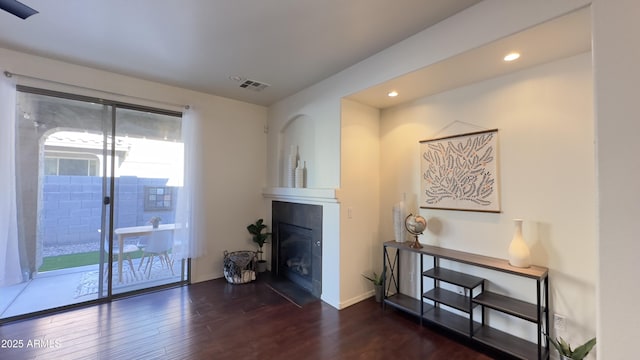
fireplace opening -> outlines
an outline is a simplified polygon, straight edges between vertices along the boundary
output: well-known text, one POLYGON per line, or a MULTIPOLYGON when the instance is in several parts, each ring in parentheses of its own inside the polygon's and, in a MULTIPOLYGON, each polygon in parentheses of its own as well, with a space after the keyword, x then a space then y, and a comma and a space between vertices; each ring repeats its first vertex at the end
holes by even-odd
POLYGON ((320 297, 322 289, 322 206, 274 201, 272 205, 272 230, 273 235, 272 250, 272 274, 279 279, 285 279, 295 284, 316 297, 320 297))
POLYGON ((304 288, 308 291, 312 293, 312 233, 311 229, 280 222, 279 227, 279 259, 278 266, 279 272, 285 277, 304 288))

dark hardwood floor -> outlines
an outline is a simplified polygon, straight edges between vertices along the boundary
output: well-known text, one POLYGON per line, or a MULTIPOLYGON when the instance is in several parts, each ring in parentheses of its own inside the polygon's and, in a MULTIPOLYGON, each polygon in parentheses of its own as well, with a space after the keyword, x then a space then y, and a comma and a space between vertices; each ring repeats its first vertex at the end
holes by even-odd
POLYGON ((277 294, 260 281, 243 285, 229 285, 222 279, 181 287, 118 300, 111 303, 82 308, 0 326, 0 359, 128 359, 388 359, 490 359, 495 357, 479 351, 440 333, 435 329, 420 326, 416 320, 390 308, 381 311, 380 304, 370 299, 339 311, 320 301, 298 307, 277 294))

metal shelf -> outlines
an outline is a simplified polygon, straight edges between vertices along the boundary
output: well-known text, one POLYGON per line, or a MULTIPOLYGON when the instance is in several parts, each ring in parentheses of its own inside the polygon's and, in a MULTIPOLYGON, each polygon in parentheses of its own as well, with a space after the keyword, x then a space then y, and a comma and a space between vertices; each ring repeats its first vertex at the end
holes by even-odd
MULTIPOLYGON (((538 358, 538 344, 530 342, 515 336, 495 329, 485 325, 474 331, 473 339, 491 347, 498 349, 514 357, 521 359, 533 359, 538 358)), ((540 354, 541 358, 546 359, 549 357, 548 349, 543 347, 540 354)))
POLYGON ((423 276, 429 277, 438 280, 444 281, 451 284, 463 287, 468 289, 472 289, 483 284, 485 279, 440 267, 435 267, 423 272, 423 276))
POLYGON ((470 302, 471 298, 468 296, 461 295, 451 291, 437 287, 424 293, 423 297, 432 301, 443 304, 461 311, 468 313, 470 312, 470 302))
POLYGON ((421 307, 420 300, 411 297, 400 293, 384 298, 384 304, 404 311, 411 314, 419 317, 421 313, 421 307))
POLYGON ((473 302, 496 310, 505 313, 536 323, 539 315, 537 305, 526 302, 495 293, 485 291, 474 298, 473 302))
MULTIPOLYGON (((425 311, 423 315, 423 318, 426 322, 435 324, 444 327, 467 337, 471 336, 470 331, 470 325, 469 318, 455 314, 444 309, 425 304, 425 311)), ((482 325, 474 322, 474 332, 480 329, 482 325)))
POLYGON ((549 347, 542 334, 549 332, 548 293, 548 268, 534 266, 524 269, 511 266, 506 260, 425 245, 422 249, 411 248, 408 243, 384 242, 383 251, 383 261, 387 269, 385 284, 386 293, 393 287, 396 294, 384 299, 383 306, 387 305, 419 317, 422 322, 446 328, 465 337, 519 359, 549 359, 549 347), (440 258, 469 265, 493 270, 521 277, 536 280, 537 302, 533 304, 484 290, 487 280, 471 275, 438 266, 440 258), (423 277, 433 279, 433 288, 423 293, 421 299, 415 299, 400 292, 400 259, 399 254, 402 250, 420 255, 421 269, 423 265, 423 256, 433 257, 433 268, 422 272, 423 277), (486 309, 492 309, 537 324, 538 330, 538 338, 536 343, 493 328, 484 322, 486 309), (440 281, 464 288, 464 295, 440 287, 440 281), (482 306, 482 319, 474 319, 473 309, 473 307, 482 306), (396 249, 391 257, 389 253, 389 249, 396 249), (431 301, 433 305, 424 302, 431 301), (457 310, 463 314, 453 312, 457 310))

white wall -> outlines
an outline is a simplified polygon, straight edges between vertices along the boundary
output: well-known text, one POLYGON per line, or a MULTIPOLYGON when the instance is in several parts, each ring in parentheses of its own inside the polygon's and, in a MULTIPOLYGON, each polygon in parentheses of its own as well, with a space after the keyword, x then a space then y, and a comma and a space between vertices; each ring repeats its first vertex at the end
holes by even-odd
POLYGON ((527 2, 504 0, 486 0, 463 11, 327 79, 269 107, 268 121, 269 129, 267 154, 268 160, 268 187, 278 186, 281 166, 279 133, 291 119, 301 115, 308 116, 316 122, 315 131, 316 144, 322 151, 316 151, 316 163, 313 168, 310 181, 318 188, 340 188, 340 99, 350 94, 407 73, 501 38, 584 6, 590 2, 585 0, 574 0, 535 2, 527 2))
POLYGON ((638 357, 635 342, 638 338, 638 327, 640 316, 637 305, 640 294, 640 263, 638 259, 640 248, 637 233, 637 224, 640 217, 640 188, 637 183, 640 176, 640 144, 638 137, 640 126, 638 119, 638 85, 640 81, 640 45, 637 40, 640 29, 638 18, 640 3, 634 0, 611 1, 607 0, 594 0, 592 8, 593 18, 593 40, 595 91, 598 197, 599 205, 598 252, 599 256, 598 271, 599 278, 598 331, 598 356, 603 359, 621 359, 638 357))
MULTIPOLYGON (((268 186, 279 186, 280 154, 278 133, 290 119, 300 115, 308 116, 316 122, 317 156, 315 187, 341 188, 342 171, 340 150, 341 128, 341 99, 350 94, 474 48, 478 47, 582 7, 590 1, 579 0, 536 2, 517 2, 506 0, 486 0, 357 64, 325 80, 271 106, 268 115, 269 131, 267 148, 268 166, 268 186)), ((369 234, 360 234, 358 238, 342 239, 325 239, 325 246, 330 241, 342 242, 347 241, 363 244, 370 244, 369 234)), ((359 274, 370 270, 369 268, 353 269, 359 274)), ((341 257, 341 264, 349 254, 331 254, 341 257)), ((349 298, 343 297, 341 293, 341 303, 349 303, 349 298)), ((349 197, 345 192, 341 191, 340 199, 349 197)), ((323 281, 341 281, 341 279, 323 279, 323 281)), ((380 241, 389 240, 383 233, 380 241)), ((340 219, 331 219, 336 223, 340 223, 340 219)), ((350 230, 341 228, 341 233, 350 230)), ((385 172, 384 176, 394 176, 385 172)), ((382 207, 381 214, 386 210, 382 207)))
POLYGON ((342 100, 341 151, 341 192, 340 201, 341 205, 340 220, 341 225, 340 234, 341 273, 340 278, 341 308, 351 305, 373 294, 373 284, 364 278, 363 274, 370 276, 374 272, 381 274, 383 268, 381 252, 382 242, 378 232, 380 181, 379 177, 380 171, 379 110, 348 100, 342 100))
POLYGON ((279 132, 280 160, 279 180, 278 182, 280 187, 295 187, 295 181, 292 182, 294 185, 288 184, 292 180, 289 173, 288 161, 292 150, 294 151, 300 164, 307 171, 304 176, 303 187, 317 188, 317 177, 316 140, 317 142, 315 127, 317 122, 313 119, 305 115, 301 115, 289 120, 279 132))
MULTIPOLYGON (((271 107, 269 111, 269 124, 302 113, 310 114, 323 124, 320 137, 327 140, 322 146, 328 150, 322 170, 326 172, 324 181, 331 186, 339 179, 339 159, 335 142, 339 135, 339 99, 349 94, 481 45, 578 8, 592 3, 593 27, 594 79, 597 156, 597 216, 598 262, 595 266, 598 276, 597 334, 598 338, 597 354, 604 359, 634 358, 635 351, 632 345, 636 334, 636 324, 640 322, 640 313, 634 305, 640 294, 640 287, 635 278, 639 271, 635 257, 640 251, 636 237, 635 220, 640 214, 639 204, 640 190, 635 184, 640 172, 637 159, 640 144, 635 138, 640 126, 633 115, 637 108, 636 89, 640 76, 636 66, 640 59, 640 47, 635 40, 640 24, 637 20, 640 4, 633 0, 553 1, 540 2, 534 1, 485 0, 476 6, 445 21, 271 107)), ((278 162, 273 140, 268 140, 269 168, 278 162)), ((583 313, 582 298, 572 304, 558 297, 553 303, 579 307, 578 312, 583 313)), ((588 328, 594 323, 590 321, 571 324, 588 328)), ((269 170, 269 185, 275 184, 273 172, 269 170)), ((580 298, 580 292, 574 292, 571 298, 580 298)), ((504 224, 504 236, 510 236, 504 224)), ((525 235, 533 229, 525 227, 525 235)))
POLYGON ((246 226, 265 213, 262 189, 265 185, 266 163, 266 135, 263 128, 266 124, 267 108, 197 92, 70 64, 0 48, 0 69, 30 76, 47 81, 40 81, 17 77, 18 83, 61 91, 108 98, 134 103, 176 110, 181 110, 178 106, 164 105, 157 103, 189 104, 201 115, 198 124, 202 150, 197 163, 200 173, 198 177, 202 185, 201 196, 196 196, 196 231, 206 243, 207 255, 194 260, 193 281, 198 282, 222 276, 223 250, 253 249, 255 245, 251 241, 246 226))
MULTIPOLYGON (((559 335, 577 343, 595 335, 596 236, 595 213, 595 196, 591 54, 587 53, 425 98, 382 111, 380 131, 381 147, 381 234, 383 238, 394 239, 390 210, 406 191, 414 211, 418 203, 420 187, 419 140, 487 129, 498 129, 499 178, 502 214, 424 209, 418 212, 430 221, 429 230, 420 238, 423 243, 501 258, 508 258, 508 247, 514 231, 513 218, 524 218, 524 236, 531 249, 533 264, 550 268, 551 311, 567 316, 567 330, 559 335)), ((536 300, 534 283, 526 283, 480 271, 479 276, 490 277, 488 289, 530 301, 536 300)), ((509 332, 527 335, 526 327, 517 322, 502 321, 496 325, 509 332)), ((419 289, 419 277, 405 283, 405 289, 413 284, 419 289)))
POLYGON ((320 99, 309 106, 303 105, 282 111, 278 110, 279 105, 269 108, 269 127, 267 152, 268 166, 268 187, 274 187, 283 186, 283 156, 288 155, 290 144, 299 146, 300 156, 302 160, 308 160, 307 181, 308 187, 317 188, 334 189, 339 187, 339 170, 336 166, 335 159, 339 157, 340 141, 339 143, 340 132, 334 121, 328 119, 339 119, 339 107, 320 99), (293 121, 294 129, 289 129, 293 121), (311 148, 311 144, 315 144, 315 148, 311 148))

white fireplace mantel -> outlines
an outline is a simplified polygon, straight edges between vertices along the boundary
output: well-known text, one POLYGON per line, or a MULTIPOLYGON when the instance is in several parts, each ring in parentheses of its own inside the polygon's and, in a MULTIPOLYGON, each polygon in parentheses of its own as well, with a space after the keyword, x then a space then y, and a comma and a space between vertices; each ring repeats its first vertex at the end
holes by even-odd
POLYGON ((339 189, 323 188, 299 188, 279 187, 263 188, 263 196, 268 199, 290 201, 308 203, 339 203, 339 189))

